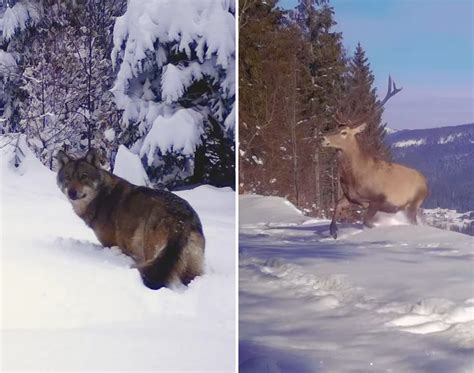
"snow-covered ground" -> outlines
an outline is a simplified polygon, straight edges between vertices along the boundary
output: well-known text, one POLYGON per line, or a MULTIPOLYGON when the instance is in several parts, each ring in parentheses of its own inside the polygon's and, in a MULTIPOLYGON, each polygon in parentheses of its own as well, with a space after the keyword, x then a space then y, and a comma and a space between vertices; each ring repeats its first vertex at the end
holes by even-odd
POLYGON ((294 212, 294 207, 289 206, 286 213, 283 208, 289 202, 275 197, 244 196, 240 198, 239 289, 240 350, 239 363, 241 372, 474 372, 474 237, 425 226, 395 225, 381 225, 371 230, 357 225, 340 225, 339 240, 329 238, 328 221, 311 220, 305 223, 294 212), (279 218, 280 214, 289 217, 287 224, 279 218))
POLYGON ((93 233, 74 213, 70 205, 56 185, 54 174, 44 167, 29 152, 18 170, 13 171, 9 163, 12 155, 7 147, 1 150, 1 305, 2 317, 1 371, 16 370, 55 371, 73 370, 153 371, 184 370, 205 371, 234 371, 235 361, 236 315, 235 292, 235 193, 228 188, 221 189, 205 186, 177 193, 191 203, 201 217, 207 241, 206 250, 206 274, 194 280, 187 288, 150 290, 143 285, 137 270, 130 268, 132 261, 116 249, 102 248, 93 233))

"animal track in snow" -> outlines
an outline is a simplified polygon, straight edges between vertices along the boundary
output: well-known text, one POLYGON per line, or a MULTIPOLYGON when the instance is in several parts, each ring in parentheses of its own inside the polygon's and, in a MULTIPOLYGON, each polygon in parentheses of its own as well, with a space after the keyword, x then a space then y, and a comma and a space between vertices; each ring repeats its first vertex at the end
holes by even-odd
POLYGON ((360 293, 360 289, 354 286, 348 281, 344 275, 317 275, 306 271, 301 267, 295 264, 287 263, 283 260, 279 259, 271 259, 263 261, 252 258, 252 263, 261 274, 274 278, 276 287, 281 291, 285 292, 296 298, 312 298, 308 305, 312 310, 321 311, 337 308, 347 303, 354 301, 364 303, 365 298, 360 293))
POLYGON ((379 313, 398 313, 400 316, 393 319, 386 323, 387 326, 397 327, 402 331, 417 334, 427 334, 445 331, 452 328, 456 328, 456 335, 462 331, 464 336, 461 342, 464 344, 474 344, 474 307, 471 299, 466 300, 463 305, 457 306, 449 300, 436 298, 422 300, 413 306, 400 304, 392 305, 387 305, 378 310, 379 313))

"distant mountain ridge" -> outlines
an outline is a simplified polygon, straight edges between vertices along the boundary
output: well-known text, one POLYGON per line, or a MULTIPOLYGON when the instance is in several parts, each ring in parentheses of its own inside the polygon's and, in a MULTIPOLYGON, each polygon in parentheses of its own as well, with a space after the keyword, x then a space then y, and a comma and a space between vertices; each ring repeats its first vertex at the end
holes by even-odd
POLYGON ((431 193, 424 204, 425 208, 434 208, 438 207, 452 209, 462 212, 474 210, 474 123, 461 125, 426 129, 408 130, 401 130, 387 134, 386 141, 391 148, 393 161, 418 169, 427 177, 431 193))

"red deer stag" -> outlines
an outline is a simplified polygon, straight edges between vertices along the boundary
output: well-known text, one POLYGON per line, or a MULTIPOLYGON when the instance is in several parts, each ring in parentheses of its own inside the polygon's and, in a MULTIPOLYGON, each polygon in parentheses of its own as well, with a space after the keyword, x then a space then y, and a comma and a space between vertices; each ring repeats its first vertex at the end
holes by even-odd
MULTIPOLYGON (((420 172, 402 165, 381 160, 374 157, 363 151, 358 142, 356 135, 365 130, 367 124, 363 123, 354 127, 346 125, 339 126, 336 131, 323 135, 320 140, 323 147, 329 147, 337 149, 337 156, 340 173, 340 184, 344 195, 337 201, 330 227, 330 233, 333 238, 337 239, 337 231, 336 220, 342 209, 352 203, 368 208, 364 217, 364 224, 369 227, 373 227, 373 218, 378 211, 393 213, 404 209, 411 223, 416 224, 417 211, 427 195, 428 191, 426 179, 420 172)), ((386 97, 379 104, 379 109, 384 105, 386 101, 401 90, 393 84, 393 91, 391 78, 389 76, 389 87, 386 97)))

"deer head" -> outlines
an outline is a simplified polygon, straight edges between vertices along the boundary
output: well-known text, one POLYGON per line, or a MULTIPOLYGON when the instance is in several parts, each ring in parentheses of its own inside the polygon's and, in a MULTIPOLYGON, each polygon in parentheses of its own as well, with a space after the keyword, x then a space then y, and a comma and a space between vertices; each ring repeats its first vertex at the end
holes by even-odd
POLYGON ((324 147, 329 147, 338 149, 342 150, 350 148, 353 144, 357 141, 355 136, 359 133, 363 132, 367 128, 367 123, 363 123, 358 126, 352 128, 344 125, 339 127, 334 131, 328 133, 324 135, 320 138, 321 145, 324 147))

